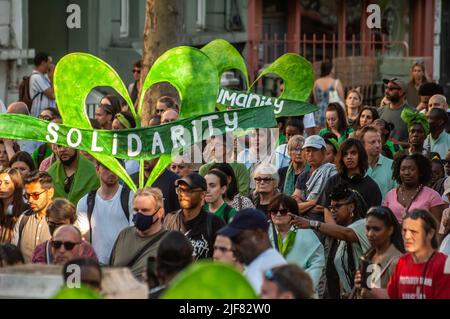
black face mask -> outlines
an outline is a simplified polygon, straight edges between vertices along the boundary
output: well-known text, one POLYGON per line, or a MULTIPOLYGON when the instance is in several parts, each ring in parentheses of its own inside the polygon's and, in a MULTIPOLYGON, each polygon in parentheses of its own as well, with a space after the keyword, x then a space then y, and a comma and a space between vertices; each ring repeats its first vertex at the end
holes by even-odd
POLYGON ((145 215, 139 212, 137 212, 133 217, 133 221, 135 225, 136 228, 141 231, 144 231, 150 228, 154 223, 158 221, 159 218, 154 218, 155 215, 150 215, 152 216, 145 215))

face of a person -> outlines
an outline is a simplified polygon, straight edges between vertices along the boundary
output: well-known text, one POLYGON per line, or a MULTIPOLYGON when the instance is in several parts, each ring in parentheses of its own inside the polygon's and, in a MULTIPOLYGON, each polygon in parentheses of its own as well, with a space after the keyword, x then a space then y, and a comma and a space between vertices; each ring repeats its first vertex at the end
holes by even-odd
POLYGON ((325 162, 328 163, 335 163, 335 159, 334 146, 330 145, 331 144, 326 144, 326 151, 325 162))
POLYGON ((63 225, 70 225, 71 223, 70 219, 58 219, 54 218, 54 216, 49 215, 47 218, 47 224, 49 228, 50 235, 54 236, 53 235, 54 231, 59 227, 63 225))
POLYGON ((364 136, 364 146, 368 156, 374 157, 378 157, 380 155, 381 151, 381 135, 377 132, 368 131, 364 136))
POLYGON ((144 163, 144 171, 149 172, 153 170, 153 169, 156 165, 159 159, 160 158, 156 158, 149 160, 145 160, 144 163))
POLYGON ((12 197, 14 193, 15 187, 13 182, 9 174, 5 173, 1 174, 0 175, 0 199, 8 199, 12 197))
POLYGON ((415 66, 412 71, 413 76, 416 81, 417 81, 421 80, 424 75, 424 74, 421 67, 417 66, 415 66))
POLYGON ((369 241, 372 247, 382 247, 391 240, 391 236, 393 232, 393 227, 387 227, 383 221, 373 216, 369 216, 366 220, 366 234, 369 241))
POLYGON ((420 103, 421 103, 426 107, 428 107, 430 98, 430 96, 419 96, 420 103))
POLYGON ((112 123, 112 130, 120 130, 124 129, 124 128, 118 119, 114 119, 112 123))
POLYGON ((439 117, 434 114, 431 114, 434 112, 429 112, 427 118, 428 116, 428 121, 430 129, 430 132, 435 132, 439 131, 442 127, 442 122, 439 118, 439 117))
POLYGON ((32 210, 37 213, 42 211, 42 210, 47 208, 51 201, 53 196, 53 188, 47 189, 43 188, 40 182, 34 182, 25 185, 25 195, 29 195, 28 202, 32 210), (33 198, 36 197, 37 199, 33 198), (33 193, 34 197, 32 195, 33 193))
POLYGON ((327 111, 326 114, 326 121, 328 125, 329 128, 333 129, 337 129, 338 127, 338 119, 337 112, 335 111, 327 111))
POLYGON ((140 79, 141 69, 141 68, 135 66, 134 68, 133 66, 133 77, 135 81, 138 81, 140 79))
POLYGON ((340 225, 344 226, 350 224, 352 218, 352 214, 354 209, 354 204, 350 202, 349 204, 347 200, 331 200, 330 210, 333 217, 337 224, 340 225))
POLYGON ((282 293, 279 288, 275 282, 264 278, 261 289, 260 298, 263 299, 283 299, 285 298, 281 298, 282 293))
POLYGON ((260 193, 272 193, 276 187, 276 183, 274 178, 269 174, 259 174, 254 177, 256 184, 256 191, 260 193))
POLYGON ((112 123, 112 115, 106 112, 105 111, 102 107, 97 107, 95 111, 95 118, 98 122, 102 128, 104 128, 108 127, 108 123, 112 123))
POLYGON ((391 82, 389 82, 386 88, 386 96, 392 101, 398 101, 400 98, 401 94, 403 94, 403 90, 395 83, 391 82))
POLYGON ((304 153, 305 159, 310 166, 316 168, 320 166, 323 162, 325 158, 323 151, 312 147, 307 147, 304 149, 304 153))
POLYGON ((5 146, 3 143, 0 143, 0 166, 4 166, 2 167, 5 168, 9 167, 9 161, 5 146))
POLYGON ((163 115, 162 113, 161 122, 163 124, 173 122, 177 120, 178 118, 178 114, 175 110, 171 109, 167 109, 169 110, 164 111, 163 115))
POLYGON ((168 109, 168 107, 165 103, 159 102, 157 102, 156 107, 156 114, 162 115, 163 112, 168 109))
POLYGON ((53 118, 53 114, 48 110, 44 110, 40 113, 39 118, 40 119, 42 119, 47 121, 51 121, 53 118))
POLYGON ((72 163, 77 155, 77 150, 72 148, 61 146, 57 145, 59 146, 56 146, 58 158, 60 159, 63 164, 68 164, 72 163))
POLYGON ((18 169, 23 179, 29 172, 30 174, 30 168, 26 163, 21 161, 17 161, 12 164, 11 167, 14 168, 18 169))
POLYGON ((52 251, 54 258, 54 264, 62 265, 71 260, 75 258, 80 256, 80 241, 75 231, 66 229, 62 230, 56 231, 52 239, 53 242, 63 242, 75 244, 71 250, 67 249, 63 243, 60 248, 56 248, 52 246, 52 251))
POLYGON ((290 156, 292 161, 298 164, 302 164, 304 161, 302 151, 302 145, 294 145, 289 151, 289 156, 290 156))
POLYGON ((217 235, 216 238, 214 245, 214 251, 213 258, 215 261, 219 261, 224 262, 230 264, 234 264, 236 261, 232 248, 232 244, 231 240, 227 237, 221 235, 217 235))
POLYGON ((188 175, 192 172, 192 166, 183 162, 172 162, 171 166, 171 170, 175 173, 182 178, 188 175))
POLYGON ((194 189, 190 189, 188 185, 184 183, 179 183, 178 187, 177 188, 179 204, 182 209, 192 209, 197 207, 202 204, 206 194, 206 192, 199 188, 194 189))
POLYGON ((223 195, 226 191, 226 185, 224 186, 220 186, 220 180, 216 175, 212 174, 206 174, 205 177, 207 184, 207 190, 205 198, 206 203, 214 203, 220 200, 223 196, 223 195))
POLYGON ((432 162, 432 173, 431 184, 433 184, 439 180, 440 179, 444 177, 444 170, 441 164, 440 163, 432 162))
POLYGON ((410 185, 417 185, 419 182, 419 173, 418 168, 416 164, 413 160, 409 159, 404 159, 400 165, 400 178, 402 182, 402 183, 410 185))
POLYGON ((288 125, 286 128, 286 137, 287 141, 289 141, 291 137, 295 135, 299 135, 301 133, 299 129, 297 127, 288 125))
POLYGON ((271 219, 274 225, 279 226, 284 226, 289 225, 290 222, 292 218, 287 213, 291 213, 288 209, 283 206, 285 205, 280 205, 279 209, 275 208, 275 210, 271 211, 270 212, 271 219))
POLYGON ((425 133, 423 127, 419 124, 415 124, 411 126, 409 130, 409 142, 413 145, 423 145, 425 138, 425 133))
POLYGON ((115 174, 105 167, 103 165, 97 164, 96 170, 100 180, 102 183, 108 186, 113 186, 117 184, 118 182, 118 178, 115 174))
POLYGON ((224 141, 220 138, 215 138, 210 140, 210 144, 211 154, 212 155, 214 160, 218 163, 226 162, 227 156, 226 158, 227 151, 226 147, 228 146, 222 142, 224 141))
POLYGON ((372 123, 373 121, 373 116, 371 111, 366 109, 361 113, 360 120, 360 126, 363 127, 372 123))
POLYGON ((133 204, 133 208, 134 212, 138 212, 144 215, 149 216, 153 216, 154 220, 159 219, 160 221, 164 212, 164 211, 162 207, 158 207, 158 205, 154 198, 149 196, 137 196, 134 200, 133 204))
POLYGON ((432 234, 426 234, 424 229, 423 222, 420 218, 416 219, 407 218, 403 221, 402 228, 402 234, 406 252, 411 253, 416 253, 422 251, 427 245, 427 243, 431 243, 432 234))
POLYGON ((437 98, 435 97, 431 97, 429 100, 428 105, 428 109, 431 110, 433 108, 439 108, 445 110, 447 110, 447 106, 443 103, 437 98))
POLYGON ((344 153, 343 160, 344 164, 347 168, 348 169, 354 169, 358 167, 358 163, 359 157, 358 152, 355 146, 352 146, 348 151, 344 153))
POLYGON ((354 109, 358 108, 360 106, 361 102, 357 93, 352 92, 347 96, 346 100, 346 104, 349 108, 354 109))
POLYGON ((258 239, 256 235, 256 231, 250 230, 244 230, 238 235, 232 239, 233 244, 234 248, 234 254, 237 260, 241 263, 247 265, 256 257, 255 254, 256 248, 258 245, 258 239))

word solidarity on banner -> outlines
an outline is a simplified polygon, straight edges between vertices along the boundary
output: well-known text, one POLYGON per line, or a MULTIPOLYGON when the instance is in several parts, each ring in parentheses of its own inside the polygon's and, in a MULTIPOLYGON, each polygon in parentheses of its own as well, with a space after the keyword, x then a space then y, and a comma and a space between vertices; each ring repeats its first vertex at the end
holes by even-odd
POLYGON ((306 103, 313 86, 313 73, 311 64, 300 55, 289 53, 283 55, 262 71, 255 83, 262 77, 270 73, 279 76, 284 84, 284 90, 280 98, 275 98, 249 93, 220 90, 220 77, 225 70, 237 69, 243 74, 246 87, 250 89, 247 70, 243 58, 233 46, 224 40, 219 39, 211 42, 201 49, 184 46, 174 48, 167 51, 154 62, 145 79, 136 110, 134 108, 125 85, 113 68, 97 57, 84 53, 74 53, 64 56, 56 65, 54 77, 54 87, 56 102, 64 124, 49 123, 33 117, 14 114, 0 114, 0 138, 32 140, 57 144, 86 151, 125 182, 132 190, 136 190, 136 186, 118 159, 133 159, 140 160, 140 179, 139 186, 143 187, 144 166, 142 160, 160 157, 148 178, 146 186, 150 186, 171 162, 171 157, 180 150, 212 136, 229 132, 237 133, 252 128, 269 128, 275 126, 275 116, 301 115, 316 111, 317 107, 306 103), (95 87, 112 87, 128 104, 137 124, 137 128, 118 131, 93 130, 85 110, 85 99, 95 87), (180 97, 180 117, 178 121, 153 127, 142 127, 141 116, 145 93, 153 84, 167 82, 176 88, 180 97), (217 103, 241 108, 215 113, 217 103))

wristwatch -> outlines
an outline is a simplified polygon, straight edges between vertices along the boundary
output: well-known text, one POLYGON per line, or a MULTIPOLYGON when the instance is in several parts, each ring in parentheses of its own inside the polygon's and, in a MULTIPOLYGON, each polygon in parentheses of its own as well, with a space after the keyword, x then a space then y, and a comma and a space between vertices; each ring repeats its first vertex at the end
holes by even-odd
POLYGON ((320 221, 314 220, 309 220, 309 228, 313 229, 317 231, 319 231, 321 223, 320 221))

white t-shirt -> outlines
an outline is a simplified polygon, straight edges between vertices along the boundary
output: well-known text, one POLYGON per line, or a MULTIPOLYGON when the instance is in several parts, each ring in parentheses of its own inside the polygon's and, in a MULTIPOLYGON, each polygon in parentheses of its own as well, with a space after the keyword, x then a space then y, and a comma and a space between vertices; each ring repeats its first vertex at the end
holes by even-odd
POLYGON ((245 270, 244 274, 254 289, 259 296, 262 286, 264 273, 272 268, 283 265, 287 263, 283 256, 276 250, 272 248, 269 248, 252 261, 245 270))
POLYGON ((130 175, 132 175, 139 172, 140 165, 139 161, 135 160, 125 160, 125 166, 126 172, 130 175))
MULTIPOLYGON (((91 218, 92 234, 91 242, 98 259, 101 264, 108 264, 111 252, 114 244, 120 231, 126 227, 133 225, 132 221, 133 213, 133 194, 131 191, 129 198, 129 204, 130 220, 127 222, 120 200, 122 187, 121 184, 113 198, 109 200, 105 200, 97 193, 95 199, 95 204, 91 218)), ((83 235, 89 234, 89 223, 87 215, 87 201, 88 193, 79 200, 77 207, 77 214, 78 218, 76 223, 83 235)))
POLYGON ((440 252, 448 256, 450 256, 450 234, 443 239, 443 240, 440 246, 439 251, 440 252))
POLYGON ((0 113, 6 113, 7 110, 5 105, 1 99, 0 100, 0 113))
POLYGON ((31 116, 38 117, 43 108, 50 107, 55 107, 55 100, 49 98, 43 94, 35 95, 41 93, 52 87, 51 86, 51 82, 46 75, 34 70, 30 78, 30 98, 35 97, 32 103, 31 116))

